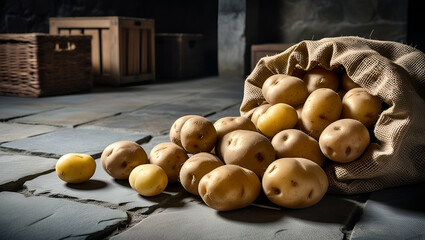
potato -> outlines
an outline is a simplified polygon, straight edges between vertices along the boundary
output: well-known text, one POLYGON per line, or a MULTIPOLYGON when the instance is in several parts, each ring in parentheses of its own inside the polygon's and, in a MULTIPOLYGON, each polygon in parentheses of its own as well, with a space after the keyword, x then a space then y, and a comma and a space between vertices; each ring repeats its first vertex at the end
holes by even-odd
POLYGON ((364 152, 370 142, 370 138, 369 133, 367 129, 360 121, 352 119, 341 119, 329 125, 322 133, 319 139, 319 143, 321 150, 325 156, 332 160, 337 162, 344 163, 350 162, 360 157, 364 152))
POLYGON ((181 141, 180 135, 181 133, 181 129, 183 125, 186 121, 192 117, 197 116, 195 115, 186 115, 179 118, 175 121, 170 129, 169 135, 170 137, 170 141, 182 147, 183 147, 181 141))
POLYGON ((88 180, 92 177, 95 172, 96 167, 96 163, 94 159, 90 155, 78 153, 69 153, 60 157, 56 164, 56 173, 59 178, 64 181, 68 183, 80 183, 84 182, 88 180))
POLYGON ((258 196, 261 190, 261 184, 259 179, 255 173, 250 170, 244 168, 236 165, 224 165, 214 169, 203 177, 202 178, 199 183, 198 190, 199 194, 205 203, 210 207, 219 211, 225 211, 237 209, 245 207, 251 204, 258 196))
POLYGON ((328 188, 328 182, 327 175, 321 167, 315 163, 307 159, 301 158, 280 158, 270 164, 265 173, 262 180, 262 187, 265 194, 270 201, 280 206, 293 209, 310 207, 320 201, 325 194, 328 188))
POLYGON ((311 93, 317 89, 322 88, 329 88, 335 91, 338 89, 339 81, 338 75, 334 72, 330 70, 327 70, 318 66, 316 66, 316 67, 309 71, 307 71, 303 78, 304 81, 307 86, 308 92, 311 93))
POLYGON ((304 103, 309 93, 308 92, 307 87, 304 81, 296 77, 291 76, 283 74, 276 74, 269 77, 264 83, 262 87, 262 91, 263 95, 267 102, 273 105, 279 103, 285 103, 292 106, 292 107, 296 107, 304 103))
POLYGON ((265 170, 270 163, 275 160, 275 153, 271 142, 263 135, 257 132, 245 130, 236 130, 227 134, 218 142, 216 150, 217 155, 227 164, 234 164, 249 169, 255 173, 260 177, 262 176, 265 170))
POLYGON ((147 163, 147 155, 143 148, 138 144, 134 142, 130 141, 118 141, 107 146, 102 153, 101 158, 101 163, 104 170, 111 176, 116 179, 128 179, 130 173, 133 169, 139 165, 147 163))
POLYGON ((342 86, 345 91, 348 91, 354 88, 356 88, 361 87, 353 81, 348 75, 345 71, 341 79, 342 86))
POLYGON ((300 105, 297 107, 295 109, 297 113, 298 118, 297 125, 296 123, 295 128, 301 130, 301 131, 305 131, 304 127, 303 127, 301 118, 302 110, 304 106, 304 104, 302 105, 300 105))
POLYGON ((307 99, 302 110, 301 117, 302 124, 307 134, 308 134, 318 140, 322 131, 331 123, 339 119, 341 114, 342 105, 341 100, 338 94, 334 91, 330 89, 326 88, 320 88, 311 93, 307 99))
POLYGON ((366 127, 370 127, 374 125, 378 119, 380 115, 382 108, 382 103, 379 97, 374 96, 370 94, 363 88, 353 88, 347 92, 342 100, 342 118, 350 118, 358 120, 363 123, 366 127))
POLYGON ((325 161, 325 157, 321 151, 318 141, 300 130, 294 129, 288 129, 280 132, 274 136, 271 142, 275 150, 277 158, 295 157, 304 158, 308 159, 323 167, 325 161))
POLYGON ((257 127, 265 136, 269 137, 273 137, 277 133, 285 129, 294 128, 298 121, 298 116, 296 110, 291 106, 287 104, 283 103, 279 103, 274 105, 273 105, 267 109, 267 111, 260 116, 257 122, 257 127))
POLYGON ((268 108, 272 106, 273 105, 266 103, 268 104, 259 105, 261 106, 256 107, 252 114, 251 119, 251 120, 257 128, 258 131, 258 127, 257 125, 258 119, 262 114, 266 112, 268 108))
POLYGON ((257 131, 256 127, 252 121, 245 117, 241 116, 239 117, 224 117, 216 121, 214 124, 217 134, 217 138, 220 139, 226 134, 232 131, 237 130, 244 130, 257 131))
POLYGON ((188 158, 188 156, 183 148, 172 142, 165 142, 157 145, 152 149, 149 155, 149 163, 154 164, 159 166, 166 172, 168 179, 168 183, 173 183, 177 181, 181 168, 183 164, 188 158))
POLYGON ((154 196, 159 194, 163 192, 167 186, 168 182, 167 176, 164 170, 160 167, 156 165, 152 164, 142 164, 133 169, 130 174, 129 179, 129 183, 132 188, 137 191, 140 195, 145 196, 154 196))
POLYGON ((223 165, 223 162, 216 156, 212 154, 204 152, 202 152, 191 156, 187 161, 185 161, 180 171, 179 178, 182 185, 187 191, 195 195, 199 195, 198 190, 198 186, 200 181, 202 177, 214 169, 218 167, 223 165))
POLYGON ((217 140, 217 133, 215 128, 212 122, 205 118, 201 116, 193 116, 186 120, 181 129, 180 134, 181 143, 183 148, 189 153, 194 154, 200 152, 209 152, 215 147, 217 140))

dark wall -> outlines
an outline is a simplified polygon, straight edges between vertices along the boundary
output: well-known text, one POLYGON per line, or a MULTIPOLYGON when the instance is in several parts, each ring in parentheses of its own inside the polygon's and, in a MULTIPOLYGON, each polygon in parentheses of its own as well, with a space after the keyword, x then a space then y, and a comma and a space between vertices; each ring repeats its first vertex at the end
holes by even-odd
POLYGON ((150 18, 155 20, 155 29, 157 33, 199 33, 204 35, 205 61, 207 68, 206 70, 208 75, 213 75, 217 74, 217 18, 218 0, 205 0, 201 1, 195 0, 138 0, 104 0, 100 1, 96 0, 0 0, 0 33, 18 33, 41 32, 47 33, 49 29, 48 17, 55 17, 99 16, 119 16, 143 18, 150 18))

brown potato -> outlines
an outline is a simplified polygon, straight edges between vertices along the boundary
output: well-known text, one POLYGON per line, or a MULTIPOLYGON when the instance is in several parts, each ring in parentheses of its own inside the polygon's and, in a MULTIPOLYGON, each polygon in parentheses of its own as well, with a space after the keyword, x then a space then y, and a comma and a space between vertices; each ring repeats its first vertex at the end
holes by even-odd
POLYGON ((175 121, 170 129, 170 134, 169 132, 170 140, 170 141, 182 147, 183 147, 181 141, 181 129, 184 123, 189 119, 197 115, 186 115, 179 118, 175 121))
POLYGON ((212 154, 203 152, 192 155, 187 161, 185 161, 180 171, 179 178, 182 185, 187 191, 195 195, 199 195, 198 190, 198 186, 200 181, 202 177, 214 169, 218 167, 223 165, 223 162, 216 156, 212 154))
POLYGON ((300 130, 294 129, 288 129, 280 132, 274 136, 271 142, 275 150, 277 158, 295 157, 308 159, 323 167, 325 161, 325 157, 321 151, 318 141, 300 130))
POLYGON ((316 90, 320 88, 329 88, 335 91, 337 91, 339 83, 339 79, 337 74, 331 70, 327 70, 318 66, 316 66, 316 67, 309 71, 307 71, 303 78, 304 81, 307 86, 308 92, 311 93, 316 90))
POLYGON ((256 127, 253 122, 249 119, 245 117, 241 116, 237 117, 224 117, 216 121, 214 124, 217 134, 217 138, 220 139, 226 134, 232 131, 237 130, 244 130, 257 131, 256 127))
POLYGON ((188 156, 183 148, 172 142, 165 142, 157 145, 152 149, 149 155, 149 162, 156 165, 160 166, 165 172, 168 178, 168 183, 172 183, 177 181, 181 168, 183 164, 188 158, 188 156))
POLYGON ((130 141, 120 141, 111 144, 106 147, 102 153, 100 161, 103 168, 108 174, 116 179, 128 179, 129 176, 132 170, 139 165, 147 163, 147 155, 143 148, 138 144, 134 142, 130 141))
POLYGON ((354 88, 356 88, 361 87, 353 81, 348 75, 345 71, 341 79, 342 86, 345 91, 348 91, 354 88))
POLYGON ((234 164, 251 170, 261 177, 269 164, 275 160, 275 153, 271 142, 263 135, 257 132, 245 130, 236 130, 227 134, 218 142, 216 150, 217 155, 227 164, 234 164))
POLYGON ((357 159, 363 154, 370 142, 370 138, 369 133, 367 129, 360 121, 352 119, 341 119, 329 125, 322 133, 319 139, 319 143, 321 150, 325 156, 332 160, 337 162, 344 163, 350 162, 357 159))
POLYGON ((366 127, 370 127, 374 125, 378 119, 382 110, 382 103, 379 97, 374 96, 370 94, 363 88, 353 88, 347 92, 342 100, 342 118, 350 118, 358 120, 363 123, 366 127))
POLYGON ((307 133, 316 139, 318 139, 322 131, 331 123, 339 119, 341 114, 342 105, 341 100, 338 94, 334 91, 328 88, 320 88, 311 93, 307 99, 302 110, 302 115, 301 117, 302 125, 307 133))
POLYGON ((201 116, 193 116, 186 121, 183 125, 180 132, 180 136, 182 145, 185 150, 189 153, 194 154, 200 152, 210 152, 215 147, 217 140, 217 133, 215 128, 212 122, 205 118, 201 116))
POLYGON ((328 179, 326 174, 322 168, 312 161, 302 158, 280 158, 271 163, 264 174, 262 181, 262 188, 268 199, 272 202, 280 206, 288 208, 304 208, 312 206, 321 200, 325 194, 328 188, 328 179))
POLYGON ((198 190, 199 194, 205 203, 212 208, 221 211, 225 211, 237 209, 245 207, 251 204, 258 196, 261 190, 261 184, 259 179, 255 173, 248 169, 235 165, 224 165, 214 169, 203 177, 202 178, 199 183, 198 190))
POLYGON ((291 76, 283 74, 276 74, 269 77, 264 83, 262 87, 262 91, 263 95, 267 102, 273 105, 279 103, 285 103, 295 107, 304 103, 309 93, 308 92, 307 87, 304 81, 296 77, 291 76))

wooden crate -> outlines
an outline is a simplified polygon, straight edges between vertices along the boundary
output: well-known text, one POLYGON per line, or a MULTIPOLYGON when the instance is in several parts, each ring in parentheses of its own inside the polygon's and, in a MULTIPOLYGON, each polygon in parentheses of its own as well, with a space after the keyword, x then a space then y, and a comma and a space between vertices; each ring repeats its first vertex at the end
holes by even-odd
POLYGON ((7 95, 29 97, 35 97, 65 94, 82 91, 86 91, 92 89, 91 46, 91 36, 66 36, 52 35, 37 33, 30 34, 0 34, 0 95, 7 95))
POLYGON ((263 44, 251 45, 251 71, 253 70, 257 63, 262 57, 276 55, 274 54, 280 53, 284 51, 288 48, 295 44, 285 43, 281 43, 283 44, 263 44))
POLYGON ((150 19, 130 18, 111 16, 113 17, 74 17, 50 18, 50 33, 64 35, 82 34, 92 36, 92 62, 94 78, 96 84, 120 85, 122 84, 150 80, 155 80, 155 38, 154 20, 150 19))
POLYGON ((179 79, 199 77, 203 76, 205 72, 204 58, 203 35, 201 34, 166 33, 156 34, 156 53, 157 79, 179 79))

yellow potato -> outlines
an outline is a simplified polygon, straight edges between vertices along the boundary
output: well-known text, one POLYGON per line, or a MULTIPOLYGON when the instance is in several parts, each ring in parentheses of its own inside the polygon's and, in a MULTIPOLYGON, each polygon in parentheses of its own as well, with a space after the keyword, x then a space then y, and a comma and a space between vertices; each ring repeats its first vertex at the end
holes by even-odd
POLYGON ((102 153, 101 158, 101 163, 103 168, 108 174, 116 179, 128 179, 130 173, 133 169, 139 165, 147 163, 147 155, 143 148, 138 144, 134 142, 130 141, 118 141, 107 146, 102 153))
POLYGON ((152 149, 149 155, 149 163, 154 164, 159 166, 166 172, 168 179, 168 183, 173 183, 177 181, 181 168, 183 164, 188 158, 188 156, 183 148, 172 142, 165 142, 157 145, 152 149))
POLYGON ((167 186, 168 182, 167 176, 164 170, 160 167, 156 165, 152 164, 142 164, 133 169, 129 177, 129 183, 132 188, 137 191, 140 195, 145 196, 154 196, 159 194, 163 192, 167 186))
POLYGON ((337 74, 331 70, 327 70, 318 66, 307 72, 306 73, 303 78, 304 81, 307 86, 308 92, 311 93, 316 90, 320 88, 329 88, 335 91, 337 91, 339 83, 339 79, 337 74))
POLYGON ((170 137, 170 141, 182 147, 183 147, 181 141, 181 129, 184 123, 189 119, 197 115, 186 115, 179 118, 175 121, 170 129, 169 135, 170 137))
POLYGON ((59 178, 64 181, 68 183, 80 183, 84 182, 88 180, 92 177, 95 172, 96 167, 96 163, 94 159, 90 155, 77 153, 68 153, 59 158, 56 164, 56 172, 59 178))
POLYGON ((251 204, 258 196, 261 190, 261 184, 259 179, 255 173, 249 170, 236 165, 224 165, 216 168, 204 176, 202 178, 199 183, 198 190, 200 196, 207 205, 219 211, 225 211, 237 209, 245 207, 251 204))
POLYGON ((356 88, 361 87, 353 81, 348 75, 345 71, 341 79, 342 86, 345 91, 348 91, 354 88, 356 88))
POLYGON ((249 119, 245 117, 241 116, 237 117, 224 117, 216 121, 214 124, 217 134, 217 138, 220 139, 226 134, 232 131, 237 130, 244 130, 257 131, 256 127, 253 122, 249 119))
POLYGON ((296 77, 291 76, 283 74, 275 74, 268 78, 264 83, 262 87, 262 91, 263 95, 267 102, 273 105, 279 103, 285 103, 292 106, 292 107, 296 107, 304 103, 309 93, 308 92, 307 87, 304 81, 296 77))
POLYGON ((258 127, 257 125, 258 119, 262 114, 266 112, 268 108, 272 106, 272 105, 267 103, 259 106, 255 108, 251 117, 251 120, 257 128, 258 131, 258 127))
POLYGON ((321 151, 318 141, 300 130, 294 129, 288 129, 280 132, 274 136, 271 142, 275 150, 277 158, 295 157, 308 159, 323 167, 325 161, 325 157, 321 151))
POLYGON ((262 188, 268 199, 272 202, 280 206, 288 208, 304 208, 312 206, 321 200, 325 194, 328 188, 328 182, 327 175, 321 167, 315 163, 307 159, 301 158, 282 158, 274 161, 267 169, 262 180, 262 188))
POLYGON ((271 142, 263 135, 257 132, 245 130, 236 130, 227 134, 218 142, 216 150, 217 155, 227 164, 234 164, 251 170, 261 177, 269 164, 275 160, 275 153, 271 142))
POLYGON ((273 105, 267 109, 267 111, 260 116, 257 122, 257 127, 265 136, 269 137, 273 137, 277 133, 285 129, 294 128, 298 121, 298 116, 296 110, 291 106, 287 104, 283 103, 279 103, 274 105, 273 105))
POLYGON ((195 195, 199 195, 198 190, 199 181, 200 181, 202 177, 214 169, 218 167, 223 165, 223 163, 218 157, 214 155, 209 153, 202 152, 191 156, 187 161, 185 161, 180 171, 179 178, 182 185, 187 191, 195 195))
POLYGON ((186 120, 181 129, 180 133, 181 143, 184 149, 189 153, 194 154, 200 152, 209 152, 215 147, 217 140, 217 133, 215 128, 212 122, 205 118, 201 116, 194 116, 186 120))
POLYGON ((344 163, 350 162, 357 159, 363 154, 370 142, 370 138, 369 133, 367 129, 360 121, 352 119, 341 119, 329 125, 322 133, 319 139, 319 143, 321 150, 325 156, 332 160, 337 162, 344 163))
POLYGON ((370 127, 374 125, 378 119, 382 110, 382 103, 379 97, 374 96, 370 94, 363 88, 353 88, 347 92, 342 100, 342 118, 350 118, 358 120, 363 123, 366 127, 370 127))
POLYGON ((308 134, 318 140, 322 131, 331 123, 339 119, 341 114, 342 105, 341 100, 338 94, 334 91, 330 89, 326 88, 320 88, 311 93, 307 99, 302 110, 301 118, 302 124, 307 134, 308 134))

